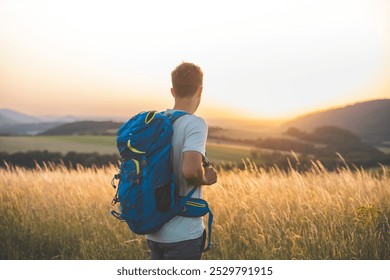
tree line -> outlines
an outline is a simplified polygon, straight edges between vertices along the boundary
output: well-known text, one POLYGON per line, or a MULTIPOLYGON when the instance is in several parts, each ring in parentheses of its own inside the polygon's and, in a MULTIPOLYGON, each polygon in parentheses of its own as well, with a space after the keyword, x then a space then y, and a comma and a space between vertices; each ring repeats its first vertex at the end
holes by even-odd
POLYGON ((86 167, 94 167, 92 166, 100 167, 107 166, 113 164, 118 164, 119 160, 120 160, 119 155, 115 154, 84 153, 70 152, 63 154, 58 152, 40 151, 32 151, 28 152, 19 152, 11 154, 2 152, 0 154, 0 167, 4 167, 8 164, 9 165, 20 166, 28 168, 35 168, 37 164, 42 165, 48 163, 56 165, 64 165, 68 168, 74 168, 78 165, 86 167))
MULTIPOLYGON (((271 168, 275 166, 282 169, 287 169, 293 167, 299 170, 307 170, 313 167, 313 162, 320 162, 322 166, 329 170, 333 170, 346 165, 367 168, 379 167, 381 165, 390 165, 390 155, 383 153, 376 148, 364 142, 356 135, 348 130, 333 126, 325 126, 317 128, 312 132, 308 133, 295 128, 290 128, 284 133, 285 137, 277 138, 260 138, 253 140, 245 139, 235 140, 243 144, 253 146, 251 153, 250 159, 258 165, 267 168, 271 168), (261 149, 273 150, 273 152, 265 152, 261 149), (286 152, 294 151, 294 154, 286 155, 286 152)), ((224 168, 243 167, 245 163, 230 164, 224 164, 224 168)), ((234 141, 225 137, 212 137, 217 140, 234 141)))

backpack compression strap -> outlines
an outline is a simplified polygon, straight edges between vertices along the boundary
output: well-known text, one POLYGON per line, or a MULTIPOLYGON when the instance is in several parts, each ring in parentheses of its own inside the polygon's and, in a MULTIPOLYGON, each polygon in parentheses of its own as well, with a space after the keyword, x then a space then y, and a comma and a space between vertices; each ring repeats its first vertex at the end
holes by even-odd
POLYGON ((213 243, 211 241, 212 225, 213 219, 213 215, 210 209, 208 209, 209 216, 208 221, 208 243, 207 247, 202 251, 206 252, 213 248, 213 243))

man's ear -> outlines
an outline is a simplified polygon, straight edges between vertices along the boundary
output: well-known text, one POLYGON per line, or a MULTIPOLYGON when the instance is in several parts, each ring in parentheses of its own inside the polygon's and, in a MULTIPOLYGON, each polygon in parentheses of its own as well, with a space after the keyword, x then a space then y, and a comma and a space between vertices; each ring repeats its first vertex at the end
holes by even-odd
POLYGON ((174 98, 176 97, 175 93, 173 88, 171 88, 171 93, 174 98))
POLYGON ((198 89, 198 97, 201 97, 203 89, 203 86, 200 86, 198 89))

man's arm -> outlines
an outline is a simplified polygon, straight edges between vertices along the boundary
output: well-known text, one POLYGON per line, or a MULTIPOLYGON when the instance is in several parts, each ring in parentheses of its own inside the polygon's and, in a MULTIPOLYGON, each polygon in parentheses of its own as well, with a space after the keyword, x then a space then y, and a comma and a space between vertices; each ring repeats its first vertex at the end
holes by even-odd
POLYGON ((201 153, 193 151, 187 151, 183 153, 182 168, 182 173, 184 178, 188 183, 188 184, 197 186, 202 185, 211 185, 217 182, 217 175, 214 169, 211 167, 204 168, 202 164, 203 160, 203 157, 201 153))

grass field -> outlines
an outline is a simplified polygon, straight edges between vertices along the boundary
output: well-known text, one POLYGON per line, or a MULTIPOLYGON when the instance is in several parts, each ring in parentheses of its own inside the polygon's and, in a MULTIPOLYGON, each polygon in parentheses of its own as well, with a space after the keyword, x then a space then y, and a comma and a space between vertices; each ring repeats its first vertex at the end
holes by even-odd
MULTIPOLYGON (((246 171, 220 171, 217 185, 204 188, 206 197, 214 213, 213 240, 215 244, 214 250, 204 255, 204 259, 390 259, 390 237, 389 229, 390 207, 390 179, 388 169, 377 173, 360 171, 340 170, 336 172, 326 172, 319 164, 313 165, 311 172, 299 173, 295 171, 283 172, 276 169, 266 172, 248 163, 246 171)), ((143 237, 132 234, 124 223, 117 221, 109 213, 112 208, 110 204, 114 191, 110 185, 111 176, 116 172, 115 168, 69 170, 60 166, 26 170, 22 168, 0 169, 0 259, 147 259, 149 255, 143 237)))
POLYGON ((114 136, 103 136, 87 135, 85 136, 14 136, 0 137, 0 151, 11 153, 33 151, 41 151, 46 150, 50 152, 57 152, 66 153, 70 151, 87 153, 92 152, 97 152, 103 154, 111 154, 116 153, 116 145, 114 136))
POLYGON ((384 147, 378 147, 378 149, 382 152, 386 154, 390 154, 390 147, 386 147, 388 146, 384 147))

